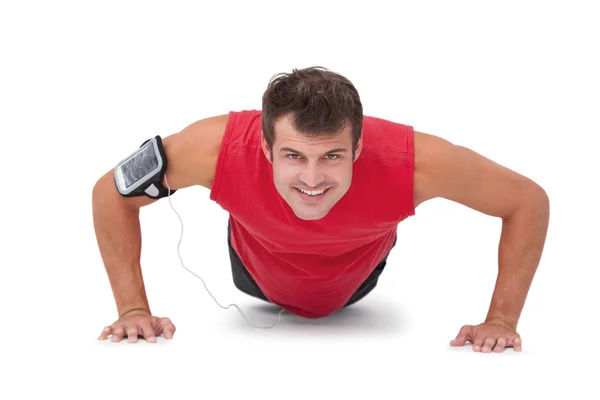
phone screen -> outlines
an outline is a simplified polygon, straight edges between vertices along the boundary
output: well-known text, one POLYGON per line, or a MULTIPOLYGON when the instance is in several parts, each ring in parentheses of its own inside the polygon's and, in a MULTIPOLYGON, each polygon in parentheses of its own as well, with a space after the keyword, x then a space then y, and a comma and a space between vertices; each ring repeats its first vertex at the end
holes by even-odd
POLYGON ((128 188, 139 180, 150 173, 158 167, 159 161, 156 155, 153 143, 150 141, 134 156, 125 162, 121 167, 122 174, 126 188, 128 188))

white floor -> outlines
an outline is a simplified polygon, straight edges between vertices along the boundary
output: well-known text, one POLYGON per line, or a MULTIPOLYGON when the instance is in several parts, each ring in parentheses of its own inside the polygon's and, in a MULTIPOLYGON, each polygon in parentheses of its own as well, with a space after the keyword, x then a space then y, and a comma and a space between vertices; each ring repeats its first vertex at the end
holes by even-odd
MULTIPOLYGON (((597 157, 599 64, 593 39, 600 36, 591 5, 507 2, 492 8, 475 1, 392 7, 369 2, 367 10, 324 6, 318 19, 309 0, 291 9, 257 2, 194 11, 182 6, 117 5, 86 9, 78 2, 25 7, 3 5, 0 10, 0 36, 5 37, 0 87, 3 184, 0 229, 0 339, 0 398, 125 399, 350 399, 406 399, 455 398, 465 399, 600 398, 598 387, 600 276, 597 157), (173 340, 158 339, 157 344, 97 341, 100 331, 117 317, 113 298, 95 240, 91 210, 91 189, 96 180, 148 137, 173 133, 195 120, 231 110, 258 108, 265 85, 272 74, 310 65, 323 65, 348 75, 363 95, 365 113, 399 121, 471 148, 541 183, 551 197, 551 220, 545 250, 517 328, 523 340, 523 352, 473 353, 470 344, 460 348, 449 347, 462 325, 483 322, 495 282, 500 221, 453 203, 435 200, 418 207, 416 216, 400 224, 398 241, 377 289, 361 302, 327 319, 307 320, 284 313, 281 323, 267 330, 250 327, 235 308, 223 310, 216 305, 199 280, 181 267, 176 250, 180 224, 166 199, 142 211, 144 279, 154 315, 170 317, 178 329, 173 340), (320 27, 306 29, 309 20, 320 27)), ((186 266, 202 276, 221 304, 237 303, 255 324, 273 324, 278 311, 237 291, 232 284, 226 242, 226 213, 208 199, 208 190, 191 188, 171 198, 186 225, 181 251, 186 266)))
MULTIPOLYGON (((20 398, 51 393, 70 398, 104 398, 115 395, 154 398, 172 396, 177 399, 238 397, 253 398, 341 398, 353 395, 380 398, 447 396, 502 398, 509 395, 518 399, 551 394, 587 399, 599 392, 593 383, 597 375, 595 334, 598 330, 597 256, 589 249, 571 255, 577 245, 554 228, 517 329, 523 338, 523 352, 474 353, 470 344, 460 348, 448 346, 463 324, 479 324, 485 316, 495 278, 494 251, 498 223, 448 203, 433 204, 399 229, 399 239, 378 288, 361 302, 327 319, 307 320, 284 313, 281 322, 271 329, 258 329, 248 324, 236 309, 222 310, 206 292, 200 280, 181 267, 176 252, 179 222, 166 202, 146 211, 142 218, 145 228, 144 277, 154 315, 170 317, 177 328, 173 341, 159 337, 157 344, 97 341, 102 327, 113 322, 116 315, 108 282, 96 252, 87 220, 69 223, 82 234, 48 236, 23 247, 25 258, 7 265, 2 271, 3 292, 5 387, 20 398), (455 215, 435 224, 436 214, 449 212, 455 215), (464 230, 454 235, 454 219, 463 221, 464 230)), ((199 193, 184 194, 171 200, 187 223, 181 251, 187 267, 202 277, 222 305, 237 303, 253 324, 264 326, 276 322, 278 309, 236 291, 231 282, 225 238, 225 213, 203 228, 198 211, 183 211, 185 202, 199 193)), ((81 198, 73 210, 84 211, 81 198)), ((211 206, 199 200, 206 212, 211 206)))

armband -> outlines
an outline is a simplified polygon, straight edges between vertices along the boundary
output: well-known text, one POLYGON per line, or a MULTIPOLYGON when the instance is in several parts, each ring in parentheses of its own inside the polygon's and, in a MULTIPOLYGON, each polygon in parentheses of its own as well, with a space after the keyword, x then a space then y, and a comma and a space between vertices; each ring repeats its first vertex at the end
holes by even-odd
MULTIPOLYGON (((114 181, 118 191, 123 197, 146 196, 157 199, 165 197, 169 195, 169 191, 162 183, 167 169, 167 158, 162 143, 162 138, 158 135, 156 137, 146 140, 140 147, 140 148, 118 163, 114 170, 114 181)), ((172 195, 176 190, 171 189, 170 192, 172 195)))

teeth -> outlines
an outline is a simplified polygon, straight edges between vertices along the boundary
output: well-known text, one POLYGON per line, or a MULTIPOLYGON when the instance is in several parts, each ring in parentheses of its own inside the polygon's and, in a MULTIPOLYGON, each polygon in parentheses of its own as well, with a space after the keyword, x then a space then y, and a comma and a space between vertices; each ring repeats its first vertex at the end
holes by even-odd
POLYGON ((324 190, 318 191, 305 191, 301 189, 299 189, 300 191, 304 193, 312 196, 317 195, 324 193, 324 190))

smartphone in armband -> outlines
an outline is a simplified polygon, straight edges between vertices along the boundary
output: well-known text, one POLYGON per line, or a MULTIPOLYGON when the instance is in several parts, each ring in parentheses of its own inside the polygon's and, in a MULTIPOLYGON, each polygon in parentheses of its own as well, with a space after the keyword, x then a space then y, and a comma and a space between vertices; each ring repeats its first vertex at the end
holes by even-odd
MULTIPOLYGON (((134 152, 117 164, 114 170, 114 181, 118 191, 123 197, 146 196, 157 199, 170 195, 168 190, 162 183, 167 169, 167 158, 162 143, 162 138, 158 135, 153 138, 147 140, 134 152)), ((170 194, 177 192, 171 188, 170 194)))

